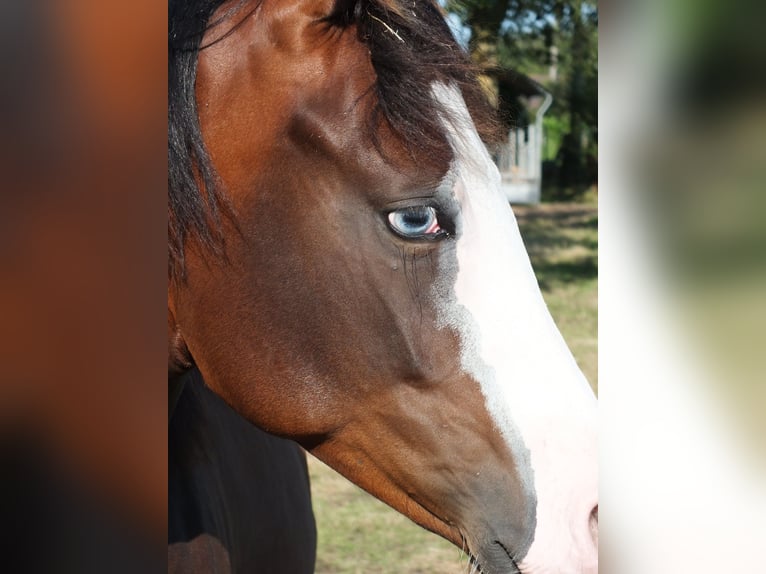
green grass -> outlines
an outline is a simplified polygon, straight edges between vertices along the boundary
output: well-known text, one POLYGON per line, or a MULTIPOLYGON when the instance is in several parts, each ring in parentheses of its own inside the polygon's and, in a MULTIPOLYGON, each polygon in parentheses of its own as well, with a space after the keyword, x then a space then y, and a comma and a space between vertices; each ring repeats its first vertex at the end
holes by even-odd
MULTIPOLYGON (((310 457, 309 463, 319 539, 316 573, 321 574, 465 574, 468 570, 467 562, 458 549, 440 538, 425 531, 349 482, 319 461, 310 457)), ((584 204, 543 204, 538 206, 514 208, 526 244, 544 296, 554 318, 588 380, 597 390, 597 236, 598 218, 595 206, 584 204)))
POLYGON ((444 540, 420 528, 406 518, 352 484, 316 459, 309 457, 314 507, 317 523, 319 542, 316 572, 320 574, 457 573, 465 574, 466 568, 460 564, 460 551, 444 540))

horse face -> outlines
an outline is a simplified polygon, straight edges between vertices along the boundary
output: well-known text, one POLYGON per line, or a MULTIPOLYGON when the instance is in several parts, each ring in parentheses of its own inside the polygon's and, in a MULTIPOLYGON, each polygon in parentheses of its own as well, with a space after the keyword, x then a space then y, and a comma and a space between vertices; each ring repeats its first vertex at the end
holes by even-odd
POLYGON ((234 211, 236 224, 227 223, 227 262, 213 262, 191 249, 187 255, 188 281, 172 291, 172 310, 188 348, 208 384, 245 417, 268 431, 295 439, 346 476, 425 527, 470 550, 486 572, 510 572, 515 564, 525 571, 592 572, 597 568, 592 512, 596 505, 595 400, 545 309, 512 214, 499 188, 499 176, 473 126, 458 89, 435 83, 432 98, 447 108, 445 149, 412 157, 379 120, 377 145, 366 136, 376 74, 352 27, 342 32, 317 22, 321 3, 266 3, 226 37, 214 28, 209 35, 222 38, 199 54, 197 97, 204 140, 234 211))

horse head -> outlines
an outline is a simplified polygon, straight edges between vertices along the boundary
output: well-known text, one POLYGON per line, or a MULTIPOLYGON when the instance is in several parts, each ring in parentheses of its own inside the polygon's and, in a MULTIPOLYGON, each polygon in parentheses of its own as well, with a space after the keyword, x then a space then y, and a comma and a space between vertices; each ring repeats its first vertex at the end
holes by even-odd
POLYGON ((169 292, 171 366, 177 370, 195 363, 208 385, 243 416, 266 431, 292 439, 357 484, 424 527, 467 549, 485 573, 597 571, 596 401, 545 307, 512 213, 500 189, 500 177, 475 126, 481 123, 480 90, 436 6, 428 1, 365 0, 203 2, 208 10, 171 13, 171 19, 198 18, 197 36, 189 34, 193 49, 171 54, 171 82, 178 81, 171 104, 171 280, 169 292))

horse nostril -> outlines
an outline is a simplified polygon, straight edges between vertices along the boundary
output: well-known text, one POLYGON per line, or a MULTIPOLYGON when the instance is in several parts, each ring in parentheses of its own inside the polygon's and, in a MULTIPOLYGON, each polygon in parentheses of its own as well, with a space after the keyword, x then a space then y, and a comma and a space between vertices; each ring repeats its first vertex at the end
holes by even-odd
POLYGON ((592 510, 589 517, 589 525, 591 533, 592 538, 597 548, 598 544, 598 504, 592 510))

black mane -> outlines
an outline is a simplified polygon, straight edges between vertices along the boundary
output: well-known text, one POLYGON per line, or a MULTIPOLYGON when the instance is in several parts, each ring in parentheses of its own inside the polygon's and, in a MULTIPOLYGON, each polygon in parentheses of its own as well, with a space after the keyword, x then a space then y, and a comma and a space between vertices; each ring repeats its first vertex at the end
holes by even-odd
MULTIPOLYGON (((494 116, 475 77, 475 72, 466 53, 457 45, 438 6, 430 0, 409 1, 391 0, 338 0, 334 12, 327 17, 328 23, 341 27, 356 25, 360 41, 368 46, 377 78, 374 88, 376 104, 368 125, 371 140, 377 144, 376 131, 382 117, 414 154, 426 152, 430 154, 444 152, 445 138, 438 108, 431 95, 431 85, 436 81, 455 84, 460 87, 480 134, 486 139, 494 139, 494 116)), ((191 237, 203 248, 219 255, 223 255, 223 241, 219 220, 228 213, 225 197, 216 184, 216 176, 203 142, 198 119, 195 95, 197 61, 202 39, 213 15, 226 0, 169 0, 169 56, 168 181, 169 211, 168 217, 169 273, 171 279, 184 279, 184 247, 191 237)), ((239 0, 219 21, 232 17, 240 12, 249 1, 239 0)))

